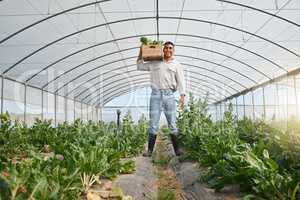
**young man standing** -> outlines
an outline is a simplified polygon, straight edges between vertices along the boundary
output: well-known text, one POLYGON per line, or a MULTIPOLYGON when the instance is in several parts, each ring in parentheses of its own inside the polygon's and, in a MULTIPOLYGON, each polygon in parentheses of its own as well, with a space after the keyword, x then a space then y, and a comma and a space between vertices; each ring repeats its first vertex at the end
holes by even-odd
POLYGON ((148 71, 150 72, 152 93, 150 99, 150 123, 148 143, 148 150, 143 155, 148 157, 152 155, 156 139, 156 133, 159 127, 159 122, 162 109, 165 114, 169 127, 171 131, 171 139, 174 149, 176 156, 181 154, 178 144, 177 135, 178 137, 178 131, 176 127, 176 104, 174 94, 174 92, 178 89, 180 96, 179 105, 183 107, 185 99, 185 84, 184 76, 183 67, 180 63, 175 60, 174 55, 174 44, 169 41, 164 43, 163 50, 163 60, 159 61, 143 62, 141 54, 141 49, 137 61, 138 70, 148 71))

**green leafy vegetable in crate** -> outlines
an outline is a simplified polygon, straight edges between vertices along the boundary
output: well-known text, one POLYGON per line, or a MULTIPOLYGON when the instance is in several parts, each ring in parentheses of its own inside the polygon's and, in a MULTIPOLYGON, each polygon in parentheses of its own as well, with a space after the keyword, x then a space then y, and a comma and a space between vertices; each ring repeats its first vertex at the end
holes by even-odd
POLYGON ((152 40, 146 37, 142 37, 141 36, 140 41, 143 45, 155 45, 159 44, 161 47, 163 45, 163 41, 160 41, 152 40))

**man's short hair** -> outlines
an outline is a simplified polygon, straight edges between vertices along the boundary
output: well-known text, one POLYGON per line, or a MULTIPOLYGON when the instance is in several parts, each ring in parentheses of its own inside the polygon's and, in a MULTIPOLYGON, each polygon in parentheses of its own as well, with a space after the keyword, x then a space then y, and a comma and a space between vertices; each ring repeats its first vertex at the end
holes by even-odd
POLYGON ((173 45, 171 46, 175 47, 174 43, 170 41, 168 41, 164 43, 164 46, 169 45, 173 45))

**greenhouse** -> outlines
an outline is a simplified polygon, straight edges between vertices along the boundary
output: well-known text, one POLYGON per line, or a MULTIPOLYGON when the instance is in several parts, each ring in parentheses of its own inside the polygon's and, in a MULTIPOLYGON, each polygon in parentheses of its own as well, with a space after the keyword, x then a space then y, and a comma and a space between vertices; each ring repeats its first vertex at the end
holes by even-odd
POLYGON ((41 200, 48 199, 134 199, 138 200, 149 199, 167 200, 178 199, 247 199, 300 200, 300 0, 207 0, 83 0, 79 1, 63 0, 0 0, 0 101, 1 105, 0 126, 0 200, 15 199, 41 200), (161 96, 160 106, 154 110, 155 83, 161 96), (146 47, 160 56, 146 60, 146 47), (167 110, 170 100, 171 94, 174 110, 167 110), (159 111, 159 116, 155 119, 153 112, 159 111), (145 70, 139 66, 150 67, 145 70))

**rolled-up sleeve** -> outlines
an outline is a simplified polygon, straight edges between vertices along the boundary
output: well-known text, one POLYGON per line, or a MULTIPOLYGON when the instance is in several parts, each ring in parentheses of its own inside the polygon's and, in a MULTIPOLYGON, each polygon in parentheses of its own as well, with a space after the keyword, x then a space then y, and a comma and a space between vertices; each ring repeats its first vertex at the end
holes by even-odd
POLYGON ((141 59, 139 60, 137 60, 137 70, 142 71, 150 71, 150 63, 148 63, 150 62, 146 63, 141 59))
POLYGON ((178 63, 177 65, 176 74, 176 79, 177 83, 178 91, 180 95, 186 95, 186 88, 185 83, 184 70, 182 65, 178 63))

